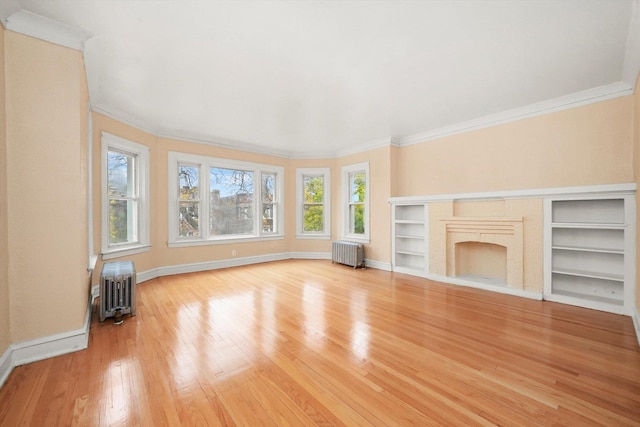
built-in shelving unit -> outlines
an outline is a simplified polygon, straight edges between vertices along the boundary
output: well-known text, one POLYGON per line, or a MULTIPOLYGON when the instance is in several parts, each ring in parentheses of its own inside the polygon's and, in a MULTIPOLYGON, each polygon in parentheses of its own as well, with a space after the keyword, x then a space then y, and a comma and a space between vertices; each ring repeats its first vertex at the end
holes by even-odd
POLYGON ((545 268, 545 299, 602 310, 628 314, 634 302, 634 227, 635 209, 633 197, 621 195, 583 199, 549 199, 545 201, 546 235, 545 268))
POLYGON ((399 272, 403 272, 415 275, 423 275, 427 273, 428 257, 427 208, 424 204, 393 205, 393 239, 392 237, 393 270, 399 272))

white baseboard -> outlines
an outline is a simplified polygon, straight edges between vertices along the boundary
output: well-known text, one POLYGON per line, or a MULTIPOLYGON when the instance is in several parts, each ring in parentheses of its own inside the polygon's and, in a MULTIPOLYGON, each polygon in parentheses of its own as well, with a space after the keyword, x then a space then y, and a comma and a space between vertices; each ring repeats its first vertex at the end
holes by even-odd
MULTIPOLYGON (((183 264, 164 267, 160 267, 142 272, 136 273, 136 284, 159 277, 170 275, 181 274, 219 269, 260 263, 292 259, 308 259, 331 260, 331 253, 319 252, 284 252, 282 253, 228 259, 187 264, 183 264)), ((372 265, 373 269, 379 267, 372 265)), ((371 262, 377 263, 375 260, 371 262)), ((384 263, 379 264, 384 265, 384 263)))
POLYGON ((9 346, 5 352, 4 352, 0 358, 0 388, 4 383, 13 369, 11 355, 11 346, 9 346))
POLYGON ((1 388, 13 369, 18 366, 53 357, 86 349, 88 344, 92 306, 94 298, 97 296, 95 291, 97 287, 92 287, 92 294, 86 312, 84 325, 79 329, 30 340, 10 345, 0 359, 0 386, 1 388))
POLYGON ((634 326, 637 340, 640 347, 640 314, 637 307, 633 307, 633 312, 631 316, 633 321, 634 326))
POLYGON ((381 270, 388 271, 392 271, 392 267, 391 263, 390 263, 379 261, 369 259, 365 259, 365 265, 368 267, 381 270))
POLYGON ((457 285, 474 288, 505 294, 537 300, 542 300, 543 296, 542 292, 535 292, 512 288, 505 286, 491 285, 453 277, 442 276, 433 274, 428 274, 423 276, 430 280, 457 285))
POLYGON ((291 252, 289 254, 291 259, 302 259, 331 260, 331 252, 291 252))

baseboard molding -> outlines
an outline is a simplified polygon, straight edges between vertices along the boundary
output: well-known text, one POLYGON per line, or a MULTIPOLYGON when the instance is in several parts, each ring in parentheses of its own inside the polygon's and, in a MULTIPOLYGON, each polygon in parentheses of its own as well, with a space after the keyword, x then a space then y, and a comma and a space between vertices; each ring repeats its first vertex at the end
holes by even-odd
POLYGON ((327 260, 331 260, 331 252, 290 252, 290 259, 296 259, 327 260))
POLYGON ((635 330, 636 336, 639 345, 640 347, 640 312, 639 312, 637 307, 635 307, 634 306, 632 315, 631 315, 635 330))
POLYGON ((0 386, 1 388, 10 374, 13 368, 11 361, 11 346, 9 346, 5 352, 4 352, 0 358, 0 386))
POLYGON ((97 295, 95 291, 97 287, 92 287, 92 293, 88 305, 85 317, 84 325, 79 329, 30 340, 10 345, 0 359, 0 386, 1 388, 11 372, 15 367, 53 357, 82 350, 88 347, 89 334, 93 301, 97 295))
MULTIPOLYGON (((183 264, 157 268, 141 272, 136 273, 136 283, 141 283, 158 277, 219 269, 268 262, 292 259, 306 259, 331 260, 331 253, 319 252, 284 252, 280 253, 229 259, 203 262, 199 263, 183 264)), ((379 267, 372 265, 373 269, 379 267)), ((380 265, 385 265, 385 263, 380 263, 380 265)), ((375 260, 371 262, 378 263, 375 260)))
POLYGON ((368 267, 381 270, 388 271, 392 271, 392 267, 391 263, 388 263, 369 259, 365 259, 365 265, 368 267))
POLYGON ((496 286, 453 277, 442 276, 433 274, 424 275, 427 279, 450 284, 474 288, 489 291, 531 299, 538 300, 542 300, 543 296, 542 292, 535 292, 512 288, 505 286, 496 286))

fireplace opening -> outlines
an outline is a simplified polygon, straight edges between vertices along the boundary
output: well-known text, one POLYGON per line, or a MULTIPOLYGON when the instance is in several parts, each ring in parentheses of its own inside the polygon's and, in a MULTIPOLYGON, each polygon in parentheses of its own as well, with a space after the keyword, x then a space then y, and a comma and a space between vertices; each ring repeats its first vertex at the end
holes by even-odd
POLYGON ((497 244, 473 241, 455 243, 455 275, 460 278, 488 284, 506 286, 507 284, 507 247, 497 244))

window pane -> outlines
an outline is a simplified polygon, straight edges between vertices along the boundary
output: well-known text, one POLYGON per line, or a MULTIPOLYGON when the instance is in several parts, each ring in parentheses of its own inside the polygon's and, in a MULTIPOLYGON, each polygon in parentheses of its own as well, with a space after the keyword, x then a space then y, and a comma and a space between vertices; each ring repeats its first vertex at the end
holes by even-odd
POLYGON ((364 234, 364 215, 365 205, 350 205, 350 232, 354 234, 364 234))
POLYGON ((200 237, 199 224, 199 202, 191 202, 181 201, 179 204, 179 237, 200 237))
POLYGON ((275 192, 276 174, 268 173, 263 173, 262 176, 263 185, 262 186, 262 194, 263 202, 273 203, 276 199, 275 198, 275 192))
POLYGON ((324 232, 324 205, 305 205, 303 208, 303 231, 308 232, 324 232))
POLYGON ((199 167, 195 166, 187 166, 179 165, 179 196, 180 200, 199 200, 199 167))
POLYGON ((109 200, 109 244, 114 244, 130 242, 137 240, 135 234, 135 215, 134 210, 136 207, 136 202, 132 200, 109 200))
POLYGON ((134 192, 135 188, 133 180, 134 178, 134 157, 126 154, 114 151, 108 151, 107 159, 108 191, 108 195, 120 197, 131 197, 135 196, 134 192))
POLYGON ((303 176, 303 189, 304 187, 303 202, 306 203, 323 203, 324 199, 323 193, 324 191, 324 176, 303 176))
POLYGON ((274 221, 276 217, 276 206, 271 203, 264 203, 262 211, 263 212, 262 221, 262 231, 271 233, 276 231, 274 221))
POLYGON ((215 235, 242 234, 254 234, 253 214, 254 210, 254 176, 253 171, 248 171, 219 168, 210 168, 210 234, 215 235))
POLYGON ((350 185, 352 197, 351 196, 351 201, 357 203, 361 202, 365 202, 366 186, 366 173, 362 172, 350 174, 350 185))

